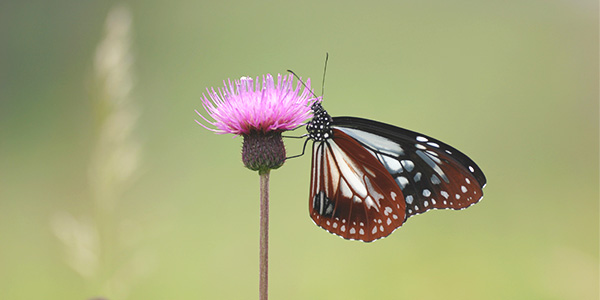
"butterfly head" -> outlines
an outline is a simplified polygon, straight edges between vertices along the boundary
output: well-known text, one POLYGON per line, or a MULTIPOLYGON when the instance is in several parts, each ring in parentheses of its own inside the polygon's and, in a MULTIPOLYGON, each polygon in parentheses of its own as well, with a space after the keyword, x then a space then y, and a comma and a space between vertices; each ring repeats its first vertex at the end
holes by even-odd
POLYGON ((332 118, 322 106, 320 102, 316 102, 310 107, 313 111, 313 119, 307 123, 307 130, 309 134, 309 139, 316 141, 322 141, 326 139, 331 138, 332 134, 331 124, 332 122, 332 118))

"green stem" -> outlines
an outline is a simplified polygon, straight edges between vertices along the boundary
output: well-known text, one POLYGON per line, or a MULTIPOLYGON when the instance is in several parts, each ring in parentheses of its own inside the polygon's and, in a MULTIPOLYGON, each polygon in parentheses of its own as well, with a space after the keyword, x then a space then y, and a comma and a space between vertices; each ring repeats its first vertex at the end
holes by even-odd
POLYGON ((268 300, 268 231, 269 219, 268 221, 269 213, 269 182, 270 170, 260 172, 260 255, 259 268, 260 272, 259 287, 259 300, 268 300))

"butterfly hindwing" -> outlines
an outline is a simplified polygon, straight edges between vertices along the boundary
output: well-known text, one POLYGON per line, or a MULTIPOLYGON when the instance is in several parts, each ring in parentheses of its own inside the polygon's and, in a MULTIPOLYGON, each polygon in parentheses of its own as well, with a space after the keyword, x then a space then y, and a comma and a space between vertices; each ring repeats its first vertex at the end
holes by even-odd
POLYGON ((325 140, 313 143, 313 154, 310 199, 310 216, 316 224, 330 232, 347 239, 353 239, 369 242, 386 236, 402 225, 405 219, 405 202, 400 187, 388 171, 368 149, 364 147, 356 140, 340 130, 332 129, 333 137, 325 140))
POLYGON ((332 127, 342 131, 350 136, 371 152, 390 174, 402 191, 406 202, 406 218, 433 209, 463 209, 479 201, 483 195, 482 189, 486 182, 485 176, 478 166, 468 157, 456 149, 436 139, 408 130, 387 124, 365 119, 349 117, 334 117, 332 127))

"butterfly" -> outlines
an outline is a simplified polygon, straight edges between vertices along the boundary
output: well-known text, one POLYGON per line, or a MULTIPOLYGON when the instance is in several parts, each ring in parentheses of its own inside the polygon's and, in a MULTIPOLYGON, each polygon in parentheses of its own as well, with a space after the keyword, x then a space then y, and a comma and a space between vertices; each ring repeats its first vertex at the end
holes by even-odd
POLYGON ((386 237, 403 225, 409 217, 434 209, 464 209, 480 201, 486 181, 484 174, 474 161, 458 150, 438 140, 423 134, 380 122, 356 117, 331 117, 318 101, 312 105, 313 117, 306 125, 308 139, 313 141, 309 208, 311 217, 315 224, 332 233, 345 239, 369 242, 386 237))

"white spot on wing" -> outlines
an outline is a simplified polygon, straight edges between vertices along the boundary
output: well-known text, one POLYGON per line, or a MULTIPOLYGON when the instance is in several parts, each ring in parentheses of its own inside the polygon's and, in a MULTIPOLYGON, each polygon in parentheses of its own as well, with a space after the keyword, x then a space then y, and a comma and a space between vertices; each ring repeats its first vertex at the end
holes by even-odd
POLYGON ((436 156, 438 156, 437 153, 433 152, 434 151, 427 150, 425 153, 433 160, 438 164, 442 163, 441 162, 441 160, 436 156))
POLYGON ((401 163, 404 168, 409 172, 411 172, 412 171, 414 167, 414 163, 410 160, 402 160, 401 163))
POLYGON ((314 167, 314 172, 313 181, 311 185, 314 189, 311 193, 316 194, 319 190, 320 192, 320 181, 319 179, 321 175, 321 163, 322 153, 324 146, 320 145, 315 148, 315 150, 313 153, 313 162, 315 162, 314 167))
POLYGON ((372 207, 376 209, 375 210, 379 211, 379 205, 375 203, 371 197, 369 196, 367 196, 366 200, 365 198, 365 203, 368 209, 372 207))
POLYGON ((384 137, 360 130, 351 128, 341 127, 335 127, 342 131, 350 136, 372 148, 377 149, 381 152, 394 156, 404 155, 403 149, 396 143, 384 137))
POLYGON ((419 182, 421 178, 421 175, 423 175, 419 172, 417 172, 414 177, 414 181, 417 182, 419 182))
POLYGON ((365 166, 364 168, 371 177, 376 177, 376 174, 369 168, 365 166))
POLYGON ((377 203, 376 207, 374 202, 369 204, 369 199, 371 199, 371 197, 367 196, 367 199, 364 201, 367 203, 367 207, 373 206, 379 211, 378 207, 380 206, 380 200, 384 198, 384 196, 377 191, 373 186, 369 178, 370 177, 365 176, 364 178, 364 182, 365 182, 370 195, 374 199, 370 201, 372 202, 373 200, 377 203))
POLYGON ((328 169, 330 173, 329 172, 330 179, 331 177, 332 186, 334 190, 338 188, 339 183, 340 179, 340 175, 339 171, 332 158, 333 157, 328 156, 327 157, 326 161, 328 162, 329 167, 328 169))
POLYGON ((402 168, 401 163, 397 160, 391 157, 384 155, 379 155, 379 156, 383 162, 383 163, 387 170, 391 173, 400 173, 402 172, 402 168))
POLYGON ((320 191, 318 195, 319 197, 319 214, 322 215, 323 215, 323 212, 325 200, 325 195, 323 191, 320 191))
POLYGON ((384 210, 384 215, 387 216, 393 211, 391 207, 386 207, 384 210))
POLYGON ((422 136, 417 136, 416 139, 417 141, 422 142, 427 142, 428 140, 428 139, 422 136))
POLYGON ((352 198, 353 194, 345 180, 342 178, 340 182, 340 191, 342 192, 342 196, 346 198, 352 198))
POLYGON ((331 214, 333 211, 333 204, 330 202, 327 207, 325 213, 327 215, 331 214))
POLYGON ((399 185, 401 189, 404 189, 406 185, 408 185, 409 182, 408 179, 402 176, 400 176, 396 178, 396 181, 399 185))
POLYGON ((355 192, 362 198, 367 197, 367 192, 366 187, 362 179, 364 176, 363 172, 354 164, 354 160, 347 156, 345 152, 339 148, 339 146, 332 140, 328 140, 327 142, 331 147, 332 152, 338 165, 343 177, 346 179, 348 184, 354 192, 355 192))
MULTIPOLYGON (((428 155, 422 151, 416 151, 417 155, 424 161, 439 175, 440 175, 445 182, 449 183, 449 181, 446 175, 434 160, 428 155)), ((439 159, 435 158, 438 162, 439 164, 439 159)))

